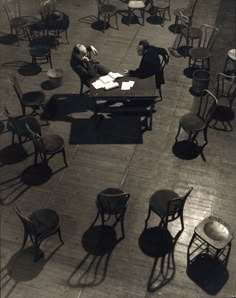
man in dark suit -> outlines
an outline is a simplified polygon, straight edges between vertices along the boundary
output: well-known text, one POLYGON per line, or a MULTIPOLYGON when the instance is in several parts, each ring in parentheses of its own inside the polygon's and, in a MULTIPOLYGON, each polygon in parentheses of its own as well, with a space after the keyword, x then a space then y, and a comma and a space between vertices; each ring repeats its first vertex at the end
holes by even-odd
POLYGON ((92 59, 91 58, 91 53, 92 53, 97 56, 98 52, 95 47, 91 46, 87 47, 81 44, 77 44, 73 49, 70 63, 72 68, 80 77, 82 82, 88 86, 90 85, 90 81, 98 75, 105 75, 109 73, 109 70, 98 62, 92 59))
POLYGON ((169 56, 167 51, 163 48, 156 47, 149 44, 147 40, 141 40, 138 45, 137 48, 138 55, 142 56, 142 58, 140 64, 138 68, 134 70, 125 70, 125 74, 131 76, 143 78, 155 75, 156 83, 157 88, 159 88, 161 84, 165 84, 163 71, 160 59, 160 55, 166 64, 167 64, 169 60, 169 56))

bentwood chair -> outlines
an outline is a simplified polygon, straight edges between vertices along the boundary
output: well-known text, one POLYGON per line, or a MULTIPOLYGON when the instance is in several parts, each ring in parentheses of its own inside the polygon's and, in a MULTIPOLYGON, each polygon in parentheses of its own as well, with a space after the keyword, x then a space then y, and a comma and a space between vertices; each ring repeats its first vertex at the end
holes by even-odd
POLYGON ((123 238, 125 237, 124 230, 124 218, 127 207, 130 194, 126 193, 125 194, 122 190, 115 188, 108 188, 100 192, 97 196, 96 205, 98 210, 98 214, 97 217, 101 215, 102 226, 105 222, 109 221, 112 216, 116 217, 115 218, 115 221, 113 225, 114 226, 120 221, 121 225, 121 229, 123 238))
POLYGON ((215 110, 212 115, 212 121, 214 121, 213 125, 211 124, 213 128, 221 130, 230 131, 232 131, 233 127, 232 129, 231 121, 233 121, 235 117, 235 113, 233 109, 233 106, 234 100, 236 96, 236 76, 230 76, 223 73, 219 73, 217 77, 216 98, 217 96, 218 102, 218 103, 215 110), (218 122, 222 122, 223 128, 219 128, 217 125, 218 122), (226 126, 226 122, 228 124, 229 128, 226 126))
POLYGON ((162 83, 160 83, 160 75, 163 79, 164 82, 164 70, 166 66, 169 62, 169 55, 167 51, 166 51, 163 47, 162 52, 159 53, 159 56, 161 68, 161 74, 156 76, 156 87, 159 92, 160 97, 160 101, 162 101, 163 100, 162 91, 161 87, 162 83))
POLYGON ((27 21, 21 14, 20 1, 18 0, 8 1, 10 0, 3 0, 2 4, 7 16, 9 22, 11 33, 12 35, 14 31, 15 33, 17 38, 18 46, 19 44, 19 38, 21 34, 26 35, 25 28, 27 21))
POLYGON ((13 76, 12 79, 12 83, 17 96, 21 105, 23 115, 27 114, 26 113, 26 108, 29 107, 33 110, 31 114, 33 115, 37 115, 39 114, 37 110, 41 108, 43 110, 45 102, 45 94, 41 91, 32 91, 24 93, 23 92, 21 88, 18 80, 16 76, 13 76))
POLYGON ((118 27, 117 10, 116 6, 115 6, 109 2, 112 2, 109 0, 97 0, 98 18, 98 20, 99 22, 102 15, 103 19, 103 32, 104 32, 106 27, 107 21, 110 26, 110 18, 113 16, 115 16, 116 23, 116 27, 117 31, 119 29, 118 27))
POLYGON ((176 136, 175 139, 177 143, 178 141, 178 137, 182 128, 184 131, 188 133, 188 140, 192 142, 194 142, 195 141, 198 134, 203 131, 204 135, 204 145, 205 147, 208 143, 207 132, 209 124, 212 119, 212 116, 216 108, 218 101, 216 97, 208 90, 203 90, 200 100, 198 108, 196 113, 188 113, 184 115, 180 118, 178 131, 176 136))
POLYGON ((128 5, 128 25, 130 25, 132 16, 136 10, 139 10, 141 14, 142 21, 142 25, 144 25, 145 17, 145 5, 144 1, 130 0, 129 0, 128 5))
POLYGON ((21 249, 23 249, 29 236, 34 248, 34 261, 36 262, 39 258, 39 248, 42 241, 55 234, 58 233, 59 239, 62 244, 64 244, 61 236, 60 225, 60 218, 58 214, 55 210, 45 208, 37 210, 32 213, 28 216, 22 214, 18 207, 14 206, 15 211, 22 223, 24 227, 24 236, 23 243, 21 249))
POLYGON ((8 119, 8 123, 7 128, 11 131, 12 135, 12 144, 14 144, 15 138, 15 134, 17 137, 20 145, 21 144, 23 143, 22 138, 24 138, 24 142, 25 141, 32 138, 31 137, 28 130, 27 131, 26 124, 31 128, 31 129, 39 134, 41 134, 41 127, 37 119, 32 116, 21 116, 15 117, 10 114, 6 106, 5 105, 4 112, 4 113, 8 119))
POLYGON ((185 58, 188 54, 189 46, 193 47, 193 41, 198 39, 202 37, 201 36, 202 33, 200 28, 192 27, 191 20, 190 18, 186 16, 180 11, 180 19, 181 23, 180 36, 178 44, 177 47, 176 45, 177 50, 180 45, 183 38, 185 38, 186 42, 186 49, 185 58))
POLYGON ((43 136, 35 132, 29 127, 27 123, 26 122, 26 127, 30 135, 34 145, 35 155, 34 161, 34 165, 36 165, 38 160, 39 155, 43 163, 48 164, 49 160, 53 157, 58 153, 62 153, 64 162, 66 167, 68 166, 66 159, 65 148, 64 140, 61 136, 54 134, 43 136))
POLYGON ((175 192, 171 190, 163 189, 160 190, 155 192, 151 197, 149 201, 149 206, 147 218, 145 220, 145 227, 147 227, 149 218, 150 218, 151 212, 153 212, 159 216, 161 220, 159 225, 164 227, 167 228, 168 222, 174 221, 178 218, 180 218, 182 230, 184 229, 184 221, 183 216, 184 206, 187 199, 193 189, 191 186, 188 191, 183 195, 180 195, 175 192))
POLYGON ((194 47, 189 50, 189 67, 193 67, 194 68, 196 67, 209 70, 210 68, 210 59, 213 47, 217 38, 219 33, 219 29, 213 26, 208 25, 204 23, 201 27, 201 38, 199 38, 198 45, 197 47, 194 47))
POLYGON ((174 33, 177 33, 178 22, 181 20, 181 13, 185 16, 189 18, 192 23, 192 19, 196 5, 198 1, 199 0, 189 0, 189 4, 188 4, 187 8, 179 8, 174 11, 175 19, 175 28, 174 33))
POLYGON ((221 219, 217 217, 213 216, 209 216, 203 220, 195 227, 194 232, 189 244, 188 249, 187 255, 188 259, 188 266, 192 264, 197 257, 201 255, 203 256, 207 254, 209 256, 213 259, 216 260, 226 266, 227 264, 231 248, 231 243, 234 236, 233 231, 229 225, 221 219))
POLYGON ((153 11, 153 19, 157 14, 157 12, 160 16, 161 18, 161 25, 164 26, 164 22, 166 19, 166 13, 168 13, 168 18, 169 22, 171 20, 170 9, 170 0, 151 0, 151 8, 153 11))

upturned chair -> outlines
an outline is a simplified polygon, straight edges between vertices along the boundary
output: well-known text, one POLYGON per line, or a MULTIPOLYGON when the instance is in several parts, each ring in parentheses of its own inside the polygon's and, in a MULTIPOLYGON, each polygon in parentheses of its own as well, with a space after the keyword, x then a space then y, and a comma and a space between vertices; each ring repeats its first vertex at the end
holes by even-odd
POLYGON ((193 67, 194 68, 196 67, 208 70, 210 70, 210 59, 212 50, 219 33, 219 29, 213 26, 207 25, 208 24, 203 24, 200 29, 201 29, 201 38, 199 38, 198 45, 197 47, 194 47, 189 50, 189 67, 193 67), (193 60, 193 63, 190 62, 193 60))
POLYGON ((40 91, 32 91, 24 93, 23 92, 21 88, 18 80, 16 76, 13 76, 11 81, 14 89, 21 105, 23 115, 25 116, 26 112, 26 108, 28 107, 32 109, 32 115, 38 115, 37 109, 44 109, 45 100, 45 96, 44 92, 40 91))
POLYGON ((163 189, 155 192, 151 197, 149 201, 149 206, 147 218, 145 220, 145 228, 147 228, 149 217, 150 219, 151 212, 153 212, 159 216, 161 220, 159 225, 164 227, 167 228, 168 222, 169 222, 173 221, 180 217, 181 225, 181 230, 185 229, 184 228, 184 221, 183 216, 184 206, 187 199, 193 189, 191 186, 188 191, 183 195, 181 196, 175 192, 171 190, 163 189))
POLYGON ((116 27, 117 31, 119 29, 118 24, 117 14, 117 10, 116 6, 112 5, 110 0, 97 0, 98 18, 99 22, 102 15, 103 19, 103 32, 104 32, 106 27, 107 21, 110 26, 110 19, 113 15, 115 17, 116 23, 116 27))
POLYGON ((45 136, 41 136, 41 135, 35 132, 29 127, 27 123, 26 122, 26 127, 30 135, 34 145, 35 153, 34 165, 38 164, 37 163, 38 157, 39 155, 43 163, 47 165, 49 161, 52 157, 58 153, 62 153, 64 161, 66 168, 68 165, 66 160, 65 147, 64 140, 61 136, 54 134, 49 135, 45 136))
POLYGON ((41 127, 37 119, 32 116, 21 116, 15 117, 10 114, 6 106, 4 108, 4 113, 8 119, 8 128, 12 133, 12 144, 14 144, 15 140, 15 135, 17 136, 19 144, 22 144, 23 142, 22 138, 24 138, 24 142, 25 141, 31 138, 30 134, 26 127, 26 124, 34 131, 38 133, 39 134, 41 134, 41 127))
POLYGON ((204 135, 204 146, 208 145, 207 131, 209 124, 212 119, 212 116, 216 108, 216 106, 218 102, 217 98, 208 90, 203 90, 202 94, 201 95, 199 104, 198 109, 196 113, 188 113, 184 115, 180 118, 178 131, 176 136, 175 139, 177 143, 178 141, 178 137, 182 128, 184 131, 188 133, 188 140, 192 142, 194 142, 199 132, 203 131, 204 135))
POLYGON ((58 233, 59 239, 62 244, 64 244, 61 236, 60 223, 60 218, 58 214, 55 210, 45 208, 37 210, 32 213, 28 216, 22 214, 18 207, 14 206, 14 210, 20 219, 24 227, 24 236, 23 243, 21 249, 23 249, 29 236, 34 248, 34 261, 36 262, 39 258, 39 248, 42 241, 55 234, 58 233))
POLYGON ((105 222, 109 221, 112 216, 116 217, 115 218, 115 223, 112 225, 114 226, 120 221, 121 225, 121 229, 123 238, 125 237, 124 228, 124 218, 127 207, 130 194, 126 193, 119 189, 113 188, 107 188, 98 194, 97 197, 96 204, 98 211, 97 217, 100 216, 101 218, 102 224, 103 226, 105 222))
POLYGON ((144 1, 130 0, 129 0, 128 5, 128 25, 130 25, 131 21, 132 15, 134 15, 135 10, 139 10, 141 14, 142 21, 142 25, 144 25, 145 17, 145 5, 144 1))
POLYGON ((215 110, 212 115, 212 121, 214 121, 213 128, 228 131, 226 130, 232 131, 233 128, 231 124, 231 121, 233 121, 235 117, 235 113, 233 109, 233 103, 236 96, 236 76, 230 76, 223 73, 219 73, 217 76, 216 96, 218 100, 218 103, 215 110), (218 122, 222 122, 223 128, 219 128, 217 125, 218 122), (229 128, 226 126, 226 122, 228 124, 229 128))

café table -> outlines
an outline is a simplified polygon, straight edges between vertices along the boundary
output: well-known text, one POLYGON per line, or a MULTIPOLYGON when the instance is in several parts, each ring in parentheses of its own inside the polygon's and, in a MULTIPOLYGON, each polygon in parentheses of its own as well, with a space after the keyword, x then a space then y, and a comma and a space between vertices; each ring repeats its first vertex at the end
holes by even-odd
MULTIPOLYGON (((157 96, 156 89, 156 85, 154 76, 143 78, 131 77, 123 76, 125 77, 118 78, 114 81, 119 83, 119 87, 110 90, 106 90, 102 88, 97 90, 91 83, 90 88, 89 96, 94 102, 95 110, 95 114, 97 114, 97 102, 102 100, 111 105, 116 102, 124 102, 124 107, 123 111, 131 112, 130 108, 133 107, 133 112, 140 111, 140 104, 143 109, 149 106, 148 115, 150 119, 150 123, 148 128, 151 130, 152 128, 152 115, 154 107, 154 103, 157 96), (121 90, 122 82, 127 82, 130 81, 135 81, 134 86, 129 90, 121 90)), ((96 81, 95 78, 92 82, 96 81)))

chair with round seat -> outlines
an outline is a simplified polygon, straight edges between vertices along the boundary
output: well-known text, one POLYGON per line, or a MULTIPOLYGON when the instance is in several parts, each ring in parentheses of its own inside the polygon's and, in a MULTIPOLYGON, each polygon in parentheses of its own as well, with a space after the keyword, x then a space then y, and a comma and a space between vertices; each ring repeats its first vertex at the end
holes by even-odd
POLYGON ((235 117, 235 113, 233 109, 233 103, 236 96, 236 76, 230 76, 223 73, 219 73, 217 76, 217 81, 216 94, 218 101, 218 103, 215 110, 212 115, 212 121, 214 121, 213 125, 210 126, 216 129, 228 131, 232 131, 233 128, 231 124, 231 121, 233 121, 235 117), (217 124, 218 122, 222 122, 223 128, 220 128, 217 124), (228 124, 229 128, 226 126, 226 122, 228 124))
POLYGON ((140 10, 141 14, 142 21, 142 25, 144 25, 145 17, 145 5, 144 1, 130 0, 129 0, 128 5, 128 24, 129 26, 131 22, 131 18, 133 14, 134 16, 134 11, 136 10, 140 10))
POLYGON ((174 31, 175 35, 177 33, 177 29, 179 21, 181 21, 181 12, 184 16, 188 17, 192 22, 192 19, 196 5, 198 1, 199 0, 189 0, 189 4, 188 4, 187 8, 179 8, 175 9, 174 13, 175 17, 174 31))
POLYGON ((18 207, 14 206, 14 209, 24 226, 24 236, 23 243, 21 249, 23 249, 29 236, 34 248, 34 261, 36 262, 39 258, 39 247, 43 240, 57 233, 58 233, 59 239, 62 244, 64 244, 61 236, 60 223, 60 218, 57 212, 54 210, 46 208, 37 210, 33 212, 28 216, 22 214, 18 207))
POLYGON ((114 227, 120 220, 121 224, 121 229, 123 238, 125 236, 124 231, 124 218, 127 207, 130 194, 126 193, 125 194, 122 190, 115 188, 107 188, 99 193, 97 196, 96 204, 98 211, 97 218, 100 214, 102 223, 103 226, 105 222, 109 221, 112 216, 116 217, 115 218, 115 221, 113 225, 114 227))
POLYGON ((226 265, 229 257, 231 247, 231 243, 234 237, 233 232, 230 226, 220 218, 213 216, 209 216, 200 222, 194 230, 194 233, 189 243, 187 257, 188 255, 188 264, 191 264, 198 255, 206 254, 210 256, 214 259, 216 259, 226 265))
POLYGON ((37 163, 38 157, 39 155, 42 161, 42 162, 46 164, 47 165, 49 161, 52 157, 58 153, 62 153, 64 162, 66 167, 68 166, 66 159, 65 148, 64 140, 61 136, 54 134, 43 136, 35 132, 26 124, 27 129, 29 132, 34 145, 35 153, 34 165, 38 164, 37 163))
POLYGON ((4 110, 4 114, 7 116, 8 120, 8 128, 12 133, 12 144, 14 144, 15 136, 15 134, 18 138, 19 144, 23 144, 22 138, 26 139, 23 141, 25 141, 32 138, 31 137, 29 132, 26 127, 26 124, 34 131, 38 133, 39 134, 41 134, 41 127, 37 119, 32 116, 21 116, 15 117, 11 115, 6 106, 5 106, 4 110))
POLYGON ((180 133, 181 128, 186 132, 188 133, 188 140, 192 142, 194 142, 199 132, 203 131, 204 135, 204 140, 205 142, 203 147, 204 147, 208 144, 207 133, 208 126, 210 122, 212 119, 212 115, 216 108, 216 106, 218 102, 217 98, 208 90, 203 90, 202 94, 201 95, 198 108, 196 113, 188 113, 184 115, 180 118, 178 131, 176 136, 175 139, 177 143, 178 141, 178 137, 180 133))
POLYGON ((43 110, 45 102, 45 96, 44 92, 40 91, 34 91, 23 93, 17 78, 18 77, 14 76, 12 78, 12 82, 13 86, 21 105, 23 115, 27 114, 26 113, 26 108, 29 107, 33 110, 31 114, 36 115, 40 114, 36 111, 40 108, 43 110))
POLYGON ((171 20, 170 9, 170 0, 151 0, 151 9, 153 10, 152 17, 153 15, 153 19, 157 14, 158 13, 160 15, 161 19, 161 25, 164 26, 164 22, 166 19, 166 11, 168 14, 168 18, 169 22, 171 20))
POLYGON ((119 29, 118 26, 117 13, 117 9, 115 5, 110 4, 110 0, 97 0, 98 14, 98 19, 100 22, 100 18, 102 15, 103 19, 103 32, 104 32, 106 27, 107 21, 110 26, 110 18, 113 16, 115 16, 116 22, 116 27, 117 31, 119 29))
POLYGON ((219 29, 213 26, 207 25, 208 24, 203 24, 200 29, 201 29, 201 37, 199 38, 198 45, 197 47, 194 47, 189 50, 189 67, 198 68, 209 70, 210 70, 210 59, 212 50, 219 33, 219 29), (193 60, 193 63, 190 62, 193 60))
POLYGON ((232 75, 236 76, 236 49, 232 49, 228 51, 227 56, 224 67, 224 71, 223 72, 224 74, 232 76, 232 75))
POLYGON ((168 222, 174 221, 178 218, 180 218, 182 230, 184 229, 183 211, 186 200, 194 188, 190 187, 188 191, 183 195, 181 196, 175 192, 171 190, 163 189, 155 192, 151 197, 149 201, 149 206, 147 218, 145 220, 145 227, 147 227, 148 221, 152 212, 153 212, 158 215, 161 219, 160 223, 159 225, 164 227, 167 228, 168 222))

